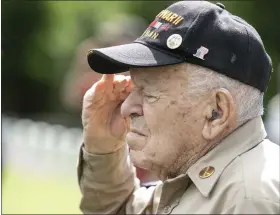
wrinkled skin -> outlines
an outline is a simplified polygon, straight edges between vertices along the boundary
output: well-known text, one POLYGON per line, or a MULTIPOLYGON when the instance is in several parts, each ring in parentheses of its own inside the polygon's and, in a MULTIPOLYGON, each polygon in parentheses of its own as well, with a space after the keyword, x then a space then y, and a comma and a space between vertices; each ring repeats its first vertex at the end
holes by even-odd
MULTIPOLYGON (((193 66, 184 64, 152 68, 140 68, 131 70, 131 77, 135 88, 122 105, 121 111, 123 116, 127 117, 132 115, 130 127, 131 131, 127 135, 127 141, 131 150, 130 152, 132 160, 136 166, 154 171, 163 180, 169 177, 174 177, 179 174, 184 172, 210 149, 215 143, 229 132, 230 124, 220 127, 217 135, 210 134, 210 138, 205 136, 212 131, 203 132, 208 125, 209 129, 209 119, 212 115, 212 110, 211 106, 215 107, 215 96, 211 96, 211 92, 197 97, 188 93, 188 75, 193 66)), ((223 111, 220 109, 221 115, 223 111)))
POLYGON ((162 68, 162 72, 158 72, 159 68, 139 69, 132 69, 131 76, 136 87, 126 100, 122 106, 122 115, 127 116, 133 113, 138 115, 131 119, 131 129, 135 129, 144 135, 139 135, 132 132, 127 134, 127 140, 131 149, 130 154, 135 165, 147 169, 154 171, 161 177, 165 175, 175 174, 181 166, 189 160, 195 158, 192 156, 197 156, 201 149, 206 143, 197 131, 202 129, 202 123, 198 118, 202 111, 203 107, 203 101, 192 101, 187 98, 185 90, 188 79, 186 75, 182 73, 178 67, 168 69, 162 68))
POLYGON ((188 78, 191 71, 195 69, 194 65, 184 63, 176 65, 150 68, 135 68, 130 70, 131 79, 122 76, 106 75, 87 92, 84 98, 83 112, 84 140, 86 150, 93 153, 104 154, 116 151, 125 144, 125 137, 130 149, 130 155, 133 162, 136 166, 155 172, 161 180, 179 175, 184 172, 201 157, 212 148, 223 138, 235 128, 236 110, 231 94, 226 90, 221 89, 198 96, 192 93, 188 93, 188 78), (216 120, 211 119, 213 110, 217 111, 219 116, 216 120))

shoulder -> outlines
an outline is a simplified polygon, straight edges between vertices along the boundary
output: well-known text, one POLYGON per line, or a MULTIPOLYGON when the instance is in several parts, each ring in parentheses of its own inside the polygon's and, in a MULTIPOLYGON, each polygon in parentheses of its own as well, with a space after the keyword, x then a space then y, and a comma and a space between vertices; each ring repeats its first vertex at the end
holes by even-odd
MULTIPOLYGON (((227 190, 231 190, 231 199, 237 193, 244 195, 244 198, 260 198, 269 200, 274 201, 279 201, 279 192, 280 194, 279 185, 280 185, 279 180, 279 145, 276 144, 266 139, 261 142, 261 143, 237 156, 224 170, 219 180, 218 187, 223 191, 227 190)), ((243 196, 238 196, 241 198, 243 196)))
POLYGON ((222 179, 227 185, 224 184, 224 189, 232 191, 225 202, 224 213, 272 213, 279 211, 280 186, 279 179, 279 146, 266 139, 255 147, 239 156, 226 168, 225 172, 226 178, 222 179), (230 185, 230 189, 228 189, 230 185))
POLYGON ((277 202, 279 201, 279 146, 273 143, 267 139, 266 139, 252 149, 248 151, 240 156, 240 165, 242 172, 242 179, 245 193, 245 197, 250 199, 253 198, 259 198, 277 202))

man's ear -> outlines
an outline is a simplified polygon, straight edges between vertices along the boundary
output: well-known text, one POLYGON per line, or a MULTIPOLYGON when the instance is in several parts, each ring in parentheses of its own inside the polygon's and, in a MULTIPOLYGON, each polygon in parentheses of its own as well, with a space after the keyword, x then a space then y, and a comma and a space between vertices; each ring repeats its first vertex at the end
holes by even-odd
POLYGON ((206 107, 204 112, 205 122, 202 132, 203 137, 208 140, 213 140, 219 138, 226 133, 227 133, 228 130, 234 126, 236 119, 236 106, 233 98, 231 94, 228 90, 222 88, 214 91, 211 97, 211 101, 209 103, 206 107))

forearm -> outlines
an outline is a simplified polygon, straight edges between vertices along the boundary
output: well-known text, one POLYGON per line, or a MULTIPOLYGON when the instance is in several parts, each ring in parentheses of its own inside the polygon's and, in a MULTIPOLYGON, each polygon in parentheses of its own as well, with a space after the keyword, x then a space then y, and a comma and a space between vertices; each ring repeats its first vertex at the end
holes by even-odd
POLYGON ((137 186, 136 183, 135 169, 129 159, 127 145, 121 148, 121 149, 114 153, 104 155, 88 154, 83 147, 81 149, 78 167, 78 178, 80 187, 82 194, 82 198, 80 206, 81 211, 86 214, 91 213, 96 213, 100 214, 104 213, 109 214, 117 214, 123 208, 124 208, 129 197, 137 186))

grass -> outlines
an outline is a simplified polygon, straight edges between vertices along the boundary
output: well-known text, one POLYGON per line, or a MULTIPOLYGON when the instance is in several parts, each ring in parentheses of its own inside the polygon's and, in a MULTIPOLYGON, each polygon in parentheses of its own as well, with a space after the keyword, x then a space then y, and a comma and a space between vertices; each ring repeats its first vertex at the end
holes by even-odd
POLYGON ((72 179, 64 180, 61 178, 53 176, 44 177, 28 173, 22 173, 6 167, 2 173, 2 213, 5 214, 80 214, 79 205, 81 195, 78 187, 77 180, 72 179))

